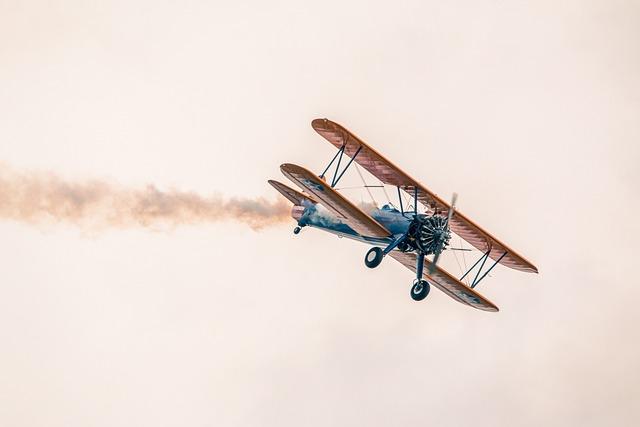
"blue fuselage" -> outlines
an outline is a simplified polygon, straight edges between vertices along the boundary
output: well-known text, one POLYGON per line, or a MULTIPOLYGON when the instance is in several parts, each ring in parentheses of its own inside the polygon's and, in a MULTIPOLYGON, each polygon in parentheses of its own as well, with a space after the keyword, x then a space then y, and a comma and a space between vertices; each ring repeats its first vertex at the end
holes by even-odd
POLYGON ((413 215, 405 212, 404 215, 398 210, 388 204, 380 208, 376 208, 366 211, 370 216, 390 231, 393 236, 386 238, 379 238, 362 236, 350 227, 342 222, 338 217, 327 210, 317 205, 308 204, 298 221, 298 226, 309 226, 322 229, 342 237, 346 237, 374 245, 385 246, 392 242, 394 236, 404 234, 407 230, 412 219, 413 215))

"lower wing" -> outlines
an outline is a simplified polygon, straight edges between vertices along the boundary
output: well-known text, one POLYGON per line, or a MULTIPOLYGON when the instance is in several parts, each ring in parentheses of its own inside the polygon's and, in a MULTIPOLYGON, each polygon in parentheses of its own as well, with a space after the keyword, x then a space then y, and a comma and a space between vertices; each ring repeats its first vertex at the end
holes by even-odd
MULTIPOLYGON (((498 312, 498 307, 483 296, 466 285, 441 268, 436 266, 433 275, 427 275, 431 264, 429 260, 425 259, 424 278, 446 294, 457 301, 481 310, 494 312, 498 312)), ((403 252, 395 250, 388 254, 415 273, 416 271, 416 254, 403 252)))

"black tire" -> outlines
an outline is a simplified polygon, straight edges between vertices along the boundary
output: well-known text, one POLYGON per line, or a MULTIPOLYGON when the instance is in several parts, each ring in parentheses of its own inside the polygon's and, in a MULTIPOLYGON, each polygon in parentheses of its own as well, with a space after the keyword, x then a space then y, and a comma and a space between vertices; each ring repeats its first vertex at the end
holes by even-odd
POLYGON ((378 247, 374 247, 369 250, 365 256, 365 265, 369 268, 375 268, 381 263, 384 256, 382 249, 378 247))
POLYGON ((425 280, 421 280, 415 282, 411 289, 410 294, 413 300, 418 301, 422 301, 429 294, 430 290, 430 284, 425 280))
POLYGON ((295 227, 293 231, 293 233, 297 235, 298 234, 300 233, 301 229, 301 227, 295 227))

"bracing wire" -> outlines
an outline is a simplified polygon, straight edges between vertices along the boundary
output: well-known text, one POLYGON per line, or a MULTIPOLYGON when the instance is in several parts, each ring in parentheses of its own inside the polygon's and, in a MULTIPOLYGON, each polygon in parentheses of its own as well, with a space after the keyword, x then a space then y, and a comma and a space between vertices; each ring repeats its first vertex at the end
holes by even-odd
MULTIPOLYGON (((464 270, 462 270, 462 267, 460 263, 456 253, 458 251, 452 251, 454 255, 454 257, 458 266, 461 271, 461 274, 464 274, 464 270)), ((463 250, 462 252, 464 252, 463 250)))
MULTIPOLYGON (((462 251, 462 255, 464 268, 463 272, 466 272, 467 270, 467 266, 466 259, 464 251, 462 251)), ((462 247, 462 240, 459 235, 458 237, 459 243, 459 247, 462 247)), ((465 282, 468 286, 469 285, 469 281, 468 276, 465 280, 465 282)))
POLYGON ((373 203, 377 206, 377 203, 373 196, 373 195, 366 183, 362 174, 357 164, 357 163, 354 162, 354 165, 357 172, 359 176, 362 181, 364 186, 368 193, 373 203))
POLYGON ((337 191, 346 190, 358 189, 367 188, 383 188, 383 186, 381 185, 366 185, 364 186, 355 186, 347 187, 333 188, 337 191))
POLYGON ((404 203, 406 207, 405 212, 412 212, 414 209, 413 203, 415 199, 405 192, 402 193, 404 193, 402 196, 404 200, 404 203))
POLYGON ((382 188, 388 203, 392 203, 391 198, 390 198, 384 185, 384 182, 383 184, 381 180, 382 188))

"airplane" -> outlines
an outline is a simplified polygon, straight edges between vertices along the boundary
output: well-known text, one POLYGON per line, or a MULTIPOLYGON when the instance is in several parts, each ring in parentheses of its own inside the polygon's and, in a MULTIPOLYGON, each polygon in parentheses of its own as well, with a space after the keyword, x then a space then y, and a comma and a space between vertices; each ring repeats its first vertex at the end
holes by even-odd
POLYGON ((344 127, 325 118, 312 120, 313 129, 339 150, 321 174, 317 175, 303 167, 288 163, 282 164, 280 168, 282 173, 302 190, 302 193, 274 180, 267 182, 292 203, 292 217, 298 222, 293 232, 298 235, 303 227, 312 227, 365 243, 372 246, 365 255, 364 264, 370 268, 378 267, 386 256, 393 258, 416 274, 410 293, 412 300, 421 301, 429 294, 431 284, 460 303, 485 311, 498 312, 498 307, 474 289, 498 264, 525 272, 538 273, 537 267, 482 228, 455 208, 456 194, 449 204, 412 178, 344 127), (356 206, 334 188, 354 161, 384 184, 396 187, 399 202, 397 207, 390 204, 368 208, 356 206), (448 249, 451 238, 453 232, 481 252, 482 256, 458 279, 437 264, 442 252, 448 249), (402 191, 412 197, 413 203, 404 210, 402 191), (328 181, 327 173, 337 159, 337 163, 332 178, 328 181), (475 276, 469 286, 462 281, 475 271, 475 276), (340 167, 344 156, 350 158, 342 170, 340 167), (487 259, 494 262, 484 270, 487 259), (419 204, 423 207, 419 212, 419 204))

